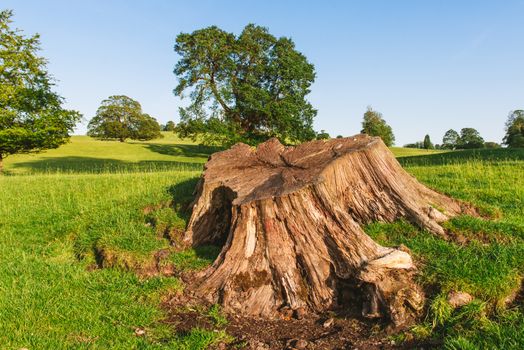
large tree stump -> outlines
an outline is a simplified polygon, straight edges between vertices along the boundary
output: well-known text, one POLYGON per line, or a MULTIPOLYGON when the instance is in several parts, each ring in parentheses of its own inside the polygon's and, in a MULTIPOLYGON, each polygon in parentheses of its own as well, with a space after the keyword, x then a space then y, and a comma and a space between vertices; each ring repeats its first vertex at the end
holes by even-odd
POLYGON ((360 298, 363 315, 369 317, 386 317, 396 326, 402 326, 417 316, 423 305, 424 295, 412 279, 415 269, 410 253, 403 250, 383 247, 376 243, 362 230, 361 225, 375 221, 391 222, 403 218, 438 235, 446 235, 440 223, 455 215, 473 210, 459 202, 419 184, 415 178, 405 172, 380 138, 358 135, 353 137, 310 142, 294 147, 286 147, 274 138, 254 148, 244 144, 236 144, 231 149, 211 155, 197 189, 197 193, 184 241, 190 245, 220 244, 224 247, 213 265, 201 273, 191 288, 200 296, 223 305, 226 310, 255 316, 276 317, 282 307, 318 312, 341 307, 360 298))

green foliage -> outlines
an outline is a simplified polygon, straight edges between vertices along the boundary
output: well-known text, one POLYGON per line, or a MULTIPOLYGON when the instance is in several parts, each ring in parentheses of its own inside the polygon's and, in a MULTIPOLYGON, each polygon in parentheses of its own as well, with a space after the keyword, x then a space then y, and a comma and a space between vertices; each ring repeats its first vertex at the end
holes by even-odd
POLYGON ((284 37, 277 38, 270 34, 266 28, 249 23, 238 37, 214 26, 178 35, 175 46, 175 52, 181 57, 174 70, 179 80, 179 84, 174 90, 175 95, 182 97, 188 91, 192 102, 188 107, 180 109, 181 122, 177 125, 177 133, 182 137, 190 137, 196 140, 199 136, 205 144, 229 145, 239 141, 254 144, 261 142, 271 137, 276 137, 285 142, 296 142, 314 139, 316 135, 312 128, 312 124, 316 111, 305 98, 315 77, 314 66, 307 61, 305 56, 296 50, 292 40, 284 37))
POLYGON ((440 146, 444 149, 449 149, 453 150, 457 148, 459 144, 460 136, 455 130, 451 129, 450 129, 443 135, 442 146, 440 146))
POLYGON ((169 121, 162 127, 163 131, 172 132, 176 131, 175 130, 175 123, 173 121, 169 121))
POLYGON ((404 145, 403 147, 408 148, 425 149, 424 144, 422 141, 417 141, 417 142, 409 144, 404 145))
POLYGON ((501 147, 500 144, 499 144, 495 142, 485 142, 484 144, 484 148, 489 149, 497 149, 501 147))
POLYGON ((379 136, 388 147, 394 144, 395 138, 391 127, 387 124, 383 118, 381 113, 373 110, 369 105, 364 115, 361 133, 367 134, 371 136, 379 136))
POLYGON ((53 91, 53 81, 47 70, 45 59, 36 55, 40 48, 39 36, 24 37, 19 30, 11 28, 12 11, 5 10, 0 12, 0 173, 2 169, 2 159, 9 155, 18 153, 37 152, 42 150, 56 148, 65 143, 69 140, 69 135, 81 117, 78 112, 62 108, 63 98, 53 91))
POLYGON ((425 135, 423 143, 423 148, 426 149, 434 149, 434 146, 431 141, 429 135, 425 135))
POLYGON ((325 130, 321 130, 318 134, 317 132, 316 138, 317 140, 321 140, 330 139, 331 137, 325 130))
POLYGON ((503 140, 504 144, 509 147, 516 148, 524 148, 524 110, 515 110, 510 113, 507 120, 506 125, 506 133, 503 140))
POLYGON ((484 148, 484 140, 476 129, 472 128, 463 128, 460 132, 460 136, 457 148, 464 149, 469 149, 484 148))
POLYGON ((136 140, 149 140, 162 137, 160 130, 160 126, 156 120, 147 114, 143 113, 140 103, 126 96, 121 95, 111 96, 102 102, 95 115, 88 124, 88 135, 92 137, 104 140, 110 140, 115 139, 123 142, 128 138, 136 140))

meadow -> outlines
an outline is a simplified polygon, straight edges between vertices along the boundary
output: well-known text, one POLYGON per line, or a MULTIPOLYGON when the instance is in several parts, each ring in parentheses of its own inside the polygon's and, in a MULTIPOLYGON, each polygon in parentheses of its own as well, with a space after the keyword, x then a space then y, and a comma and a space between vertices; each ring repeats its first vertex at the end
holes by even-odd
MULTIPOLYGON (((177 139, 173 134, 166 134, 163 139, 146 142, 103 142, 76 135, 70 143, 58 149, 35 155, 17 155, 6 159, 5 174, 0 180, 0 349, 203 349, 215 343, 229 340, 218 307, 200 311, 220 320, 214 330, 195 329, 179 334, 175 325, 168 323, 161 304, 185 285, 181 280, 161 274, 163 267, 173 264, 180 270, 201 269, 212 262, 218 249, 211 247, 180 252, 173 248, 172 234, 184 229, 188 214, 186 207, 208 155, 216 149, 177 139), (159 257, 158 251, 169 252, 159 257)), ((476 205, 486 218, 458 217, 446 223, 447 228, 460 237, 461 241, 445 241, 404 222, 368 225, 367 232, 384 245, 406 244, 412 251, 422 269, 418 280, 429 292, 427 316, 419 325, 393 338, 397 341, 435 339, 446 349, 524 349, 524 318, 522 284, 524 269, 524 150, 504 150, 459 151, 443 153, 392 148, 401 164, 420 181, 433 188, 476 205), (471 293, 475 298, 473 303, 454 311, 445 300, 450 289, 471 293)))

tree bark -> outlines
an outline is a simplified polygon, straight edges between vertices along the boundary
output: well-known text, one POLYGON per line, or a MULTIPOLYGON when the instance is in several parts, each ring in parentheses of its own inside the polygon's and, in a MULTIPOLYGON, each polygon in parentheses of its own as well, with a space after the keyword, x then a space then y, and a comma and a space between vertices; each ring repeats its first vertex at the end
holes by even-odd
POLYGON ((424 301, 423 291, 412 281, 416 268, 407 250, 379 246, 363 230, 360 226, 374 221, 391 222, 403 218, 424 229, 442 236, 446 234, 440 223, 453 216, 463 213, 475 214, 473 208, 425 187, 404 171, 391 152, 378 137, 359 135, 353 137, 309 142, 295 147, 285 147, 274 138, 254 148, 244 144, 236 144, 231 149, 211 155, 196 190, 197 194, 184 240, 189 245, 221 244, 223 248, 213 265, 201 273, 190 287, 198 295, 212 302, 218 302, 228 311, 263 317, 278 317, 283 307, 295 309, 300 308, 314 312, 345 309, 357 304, 365 317, 386 318, 398 327, 408 324, 420 314, 424 301))
POLYGON ((3 173, 3 157, 1 153, 0 155, 0 175, 4 174, 3 173))

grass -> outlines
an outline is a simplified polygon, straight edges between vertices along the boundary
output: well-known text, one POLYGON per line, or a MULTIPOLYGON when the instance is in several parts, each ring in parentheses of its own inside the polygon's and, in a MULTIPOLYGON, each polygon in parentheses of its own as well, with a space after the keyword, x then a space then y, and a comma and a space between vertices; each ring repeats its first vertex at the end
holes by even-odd
MULTIPOLYGON (((229 339, 222 329, 226 321, 217 305, 206 311, 217 327, 216 332, 196 328, 185 334, 177 334, 173 326, 163 322, 166 316, 159 305, 168 296, 184 287, 178 279, 151 275, 158 261, 155 252, 168 251, 161 264, 174 264, 179 270, 197 270, 208 266, 219 252, 215 246, 179 251, 172 246, 189 217, 186 208, 203 165, 212 149, 186 143, 167 133, 164 139, 147 142, 102 142, 79 136, 61 148, 40 154, 12 156, 6 159, 7 175, 0 178, 0 349, 203 349, 214 343, 229 339), (135 329, 143 329, 145 334, 137 337, 135 329)), ((505 300, 520 289, 524 272, 524 150, 491 150, 438 153, 412 149, 392 148, 405 168, 428 186, 476 205, 492 220, 464 217, 455 218, 445 224, 448 229, 464 237, 466 243, 459 244, 442 240, 403 222, 368 225, 367 232, 384 245, 406 245, 412 250, 421 268, 419 282, 431 292, 427 316, 422 323, 400 337, 433 338, 445 340, 443 346, 449 349, 519 349, 524 347, 524 315, 521 304, 505 307, 505 300), (451 310, 445 298, 451 289, 472 293, 475 302, 459 310, 451 310)))
POLYGON ((524 320, 522 303, 506 307, 506 301, 521 289, 524 272, 524 150, 515 150, 488 150, 466 151, 399 158, 404 167, 421 181, 429 186, 454 197, 471 202, 481 209, 485 215, 492 216, 490 221, 468 217, 458 217, 446 223, 446 228, 467 238, 468 244, 458 244, 442 240, 403 222, 388 224, 375 223, 367 227, 368 233, 383 244, 388 245, 404 244, 412 250, 422 265, 421 284, 435 291, 426 322, 417 329, 427 328, 423 334, 429 337, 444 339, 446 349, 520 349, 524 347, 524 320), (450 311, 445 298, 450 289, 471 293, 476 299, 475 303, 458 311, 450 311))
POLYGON ((187 141, 178 139, 173 133, 163 132, 164 138, 145 142, 135 141, 128 141, 124 143, 117 141, 97 141, 87 136, 73 136, 71 142, 57 149, 51 150, 37 154, 25 154, 9 156, 5 161, 5 172, 10 175, 45 173, 108 173, 135 172, 182 171, 200 171, 209 154, 218 149, 194 144, 187 141))

